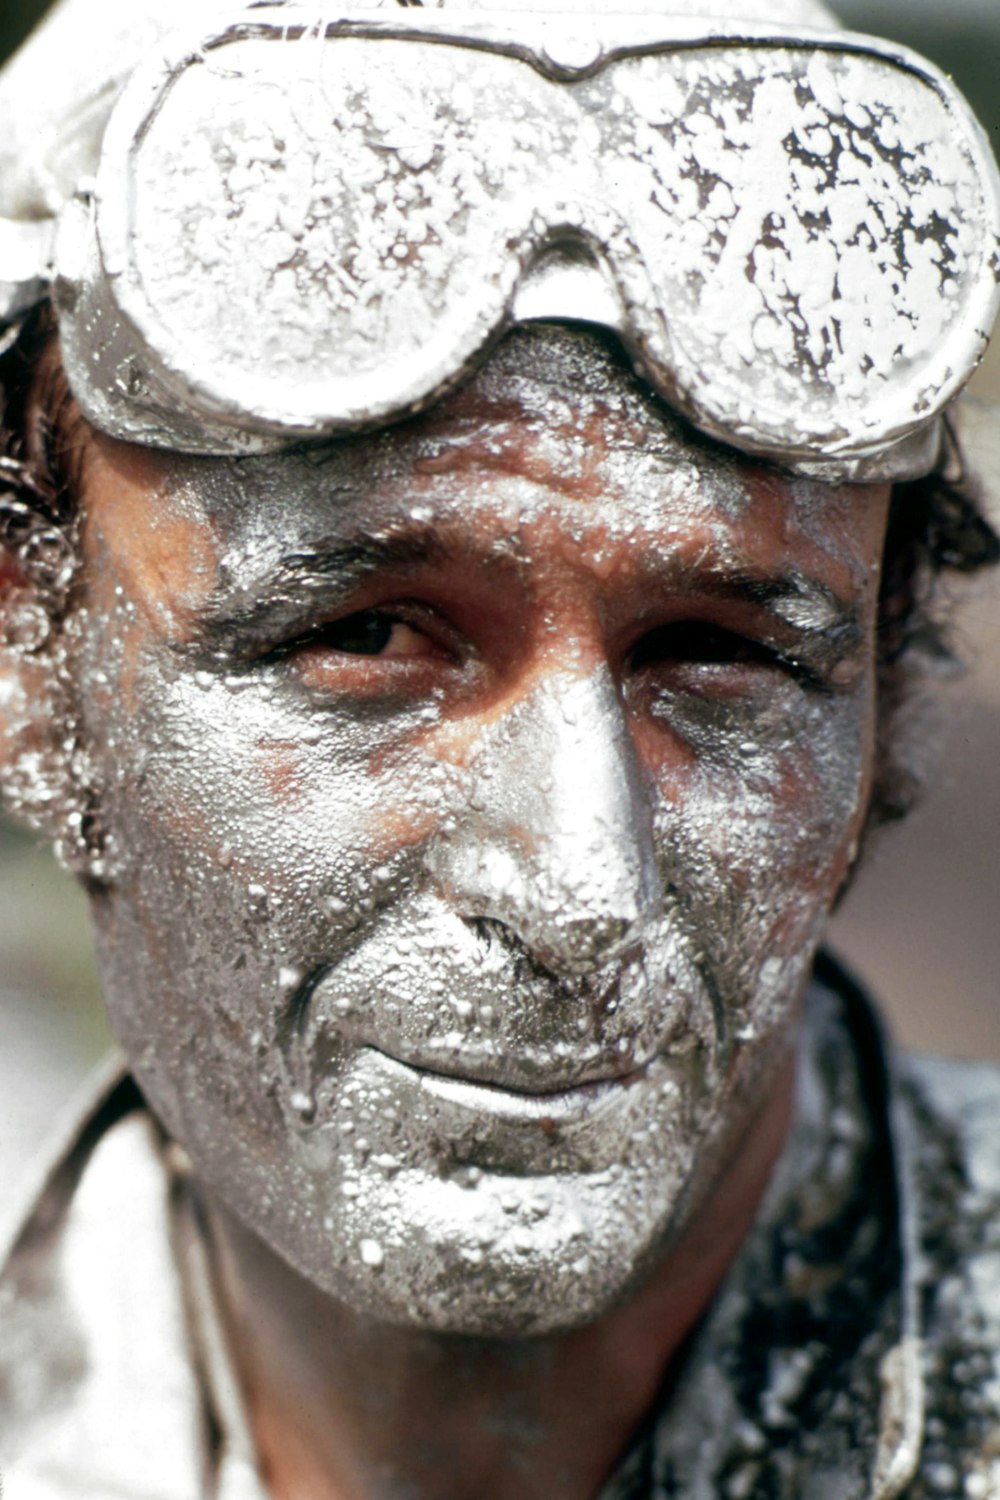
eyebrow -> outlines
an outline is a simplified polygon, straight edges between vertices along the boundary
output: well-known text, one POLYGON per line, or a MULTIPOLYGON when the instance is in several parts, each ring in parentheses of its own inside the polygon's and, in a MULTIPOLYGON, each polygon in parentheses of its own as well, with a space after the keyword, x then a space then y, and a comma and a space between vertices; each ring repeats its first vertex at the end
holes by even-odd
POLYGON ((304 611, 319 604, 329 611, 356 592, 370 577, 387 568, 405 569, 443 561, 453 555, 452 549, 430 527, 388 538, 356 537, 339 544, 310 546, 264 560, 256 569, 245 556, 222 563, 223 580, 199 609, 191 637, 179 645, 180 651, 233 651, 262 638, 269 639, 284 628, 298 628, 304 611))
POLYGON ((709 560, 698 566, 675 565, 671 560, 663 564, 654 559, 642 566, 641 575, 651 593, 668 593, 684 580, 683 592, 727 602, 752 605, 765 610, 794 629, 803 640, 834 646, 842 652, 861 642, 864 634, 861 601, 843 597, 820 578, 796 568, 774 573, 722 569, 709 560))
POLYGON ((844 599, 819 579, 798 571, 791 571, 779 577, 742 574, 713 577, 709 590, 723 596, 765 607, 807 634, 825 634, 833 630, 860 636, 863 627, 860 605, 852 600, 844 599))
MULTIPOLYGON (((284 634, 293 639, 310 627, 302 618, 312 610, 331 615, 361 589, 369 579, 384 569, 406 570, 456 559, 463 549, 447 540, 438 526, 409 526, 390 536, 356 536, 334 544, 319 543, 262 560, 257 567, 244 555, 223 563, 223 580, 199 611, 190 637, 176 647, 181 653, 243 653, 262 644, 272 645, 284 634)), ((662 566, 653 560, 641 569, 651 591, 666 595, 687 577, 699 594, 764 608, 793 627, 802 639, 819 651, 842 655, 861 642, 863 631, 860 607, 812 576, 795 570, 772 576, 749 572, 724 572, 710 565, 692 570, 672 562, 662 566)))

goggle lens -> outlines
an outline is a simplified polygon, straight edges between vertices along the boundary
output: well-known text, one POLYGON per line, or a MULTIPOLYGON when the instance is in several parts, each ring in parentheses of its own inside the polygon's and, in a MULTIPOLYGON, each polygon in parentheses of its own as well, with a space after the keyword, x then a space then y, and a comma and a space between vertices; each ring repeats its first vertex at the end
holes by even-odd
POLYGON ((995 172, 974 128, 943 85, 898 61, 840 45, 662 46, 614 59, 586 76, 557 82, 511 52, 414 36, 336 34, 290 42, 263 26, 174 69, 154 102, 133 83, 106 144, 97 229, 100 269, 82 315, 75 287, 68 321, 118 361, 114 390, 157 411, 153 441, 175 401, 190 431, 202 421, 208 445, 240 446, 230 432, 299 436, 356 429, 414 411, 447 388, 508 321, 518 285, 552 244, 586 246, 615 294, 622 338, 655 387, 703 428, 753 452, 847 462, 908 437, 943 407, 980 354, 997 307, 997 192, 995 172))

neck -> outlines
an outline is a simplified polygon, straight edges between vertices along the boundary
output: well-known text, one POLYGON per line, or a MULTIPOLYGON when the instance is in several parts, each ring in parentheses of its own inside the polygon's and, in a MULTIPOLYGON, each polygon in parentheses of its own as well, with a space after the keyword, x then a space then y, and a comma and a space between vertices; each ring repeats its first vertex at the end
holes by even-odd
POLYGON ((702 1315, 750 1227, 788 1131, 794 1085, 794 1065, 790 1059, 774 1089, 694 1216, 684 1236, 642 1286, 622 1305, 590 1326, 546 1338, 503 1341, 426 1333, 381 1323, 331 1299, 298 1275, 220 1206, 214 1205, 223 1295, 263 1472, 276 1500, 480 1500, 520 1500, 532 1493, 554 1500, 593 1500, 650 1407, 688 1334, 702 1315))

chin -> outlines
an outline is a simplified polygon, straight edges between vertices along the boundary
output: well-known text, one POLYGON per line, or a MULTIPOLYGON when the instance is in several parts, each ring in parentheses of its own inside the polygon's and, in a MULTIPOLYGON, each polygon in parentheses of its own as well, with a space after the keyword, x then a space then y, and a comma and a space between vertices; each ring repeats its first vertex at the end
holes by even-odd
POLYGON ((633 1162, 598 1174, 521 1178, 495 1172, 445 1179, 430 1172, 405 1171, 388 1180, 374 1178, 358 1196, 322 1217, 323 1234, 297 1233, 275 1247, 314 1285, 360 1312, 391 1324, 430 1332, 504 1339, 548 1335, 584 1326, 606 1315, 648 1274, 669 1238, 682 1184, 674 1170, 659 1162, 654 1172, 633 1162))

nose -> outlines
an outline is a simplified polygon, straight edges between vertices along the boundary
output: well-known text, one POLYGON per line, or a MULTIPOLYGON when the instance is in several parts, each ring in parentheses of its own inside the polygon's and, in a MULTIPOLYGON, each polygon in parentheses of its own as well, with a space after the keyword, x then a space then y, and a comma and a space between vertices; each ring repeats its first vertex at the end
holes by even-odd
POLYGON ((643 775, 611 674, 603 665, 588 677, 561 675, 546 678, 483 733, 475 758, 462 816, 456 820, 458 831, 436 845, 431 858, 438 878, 463 915, 494 920, 513 932, 532 956, 552 972, 578 975, 594 970, 629 949, 663 901, 654 853, 651 791, 643 775))

